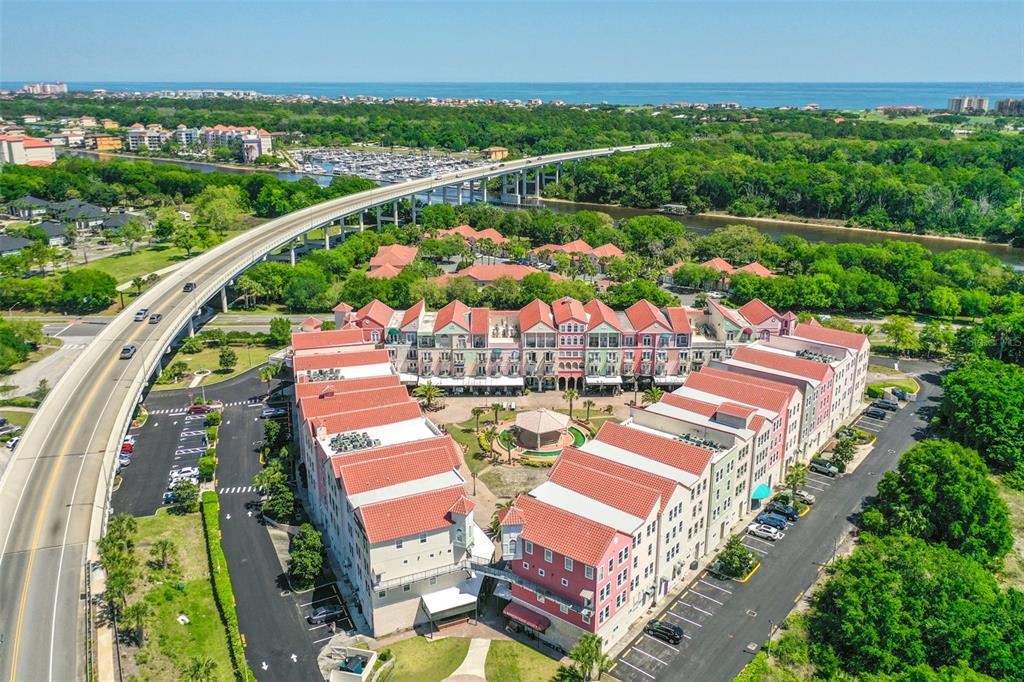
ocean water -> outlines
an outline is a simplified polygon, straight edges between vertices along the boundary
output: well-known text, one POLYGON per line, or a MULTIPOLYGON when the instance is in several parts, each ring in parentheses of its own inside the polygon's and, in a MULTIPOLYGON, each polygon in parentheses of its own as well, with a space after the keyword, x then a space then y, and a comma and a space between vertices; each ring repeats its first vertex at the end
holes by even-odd
MULTIPOLYGON (((949 98, 960 95, 976 95, 989 97, 992 108, 997 98, 1024 98, 1024 82, 842 83, 540 83, 487 82, 473 83, 430 82, 412 83, 390 82, 287 83, 269 82, 69 82, 69 88, 78 92, 102 88, 112 92, 139 92, 209 88, 254 90, 263 94, 301 94, 330 97, 362 95, 384 97, 396 96, 513 99, 526 100, 539 97, 545 101, 560 99, 568 103, 646 104, 735 102, 748 107, 802 106, 813 103, 823 108, 848 109, 864 109, 887 105, 917 105, 926 108, 943 108, 949 98)), ((21 83, 10 83, 2 87, 18 87, 21 83)))

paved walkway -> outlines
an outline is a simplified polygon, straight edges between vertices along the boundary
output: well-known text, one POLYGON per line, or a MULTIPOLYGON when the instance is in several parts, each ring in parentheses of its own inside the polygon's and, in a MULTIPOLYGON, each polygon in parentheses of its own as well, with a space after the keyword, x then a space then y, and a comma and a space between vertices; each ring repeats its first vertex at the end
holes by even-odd
POLYGON ((457 669, 446 679, 450 682, 473 682, 486 680, 485 673, 486 660, 491 639, 475 638, 470 641, 469 648, 466 657, 457 669))

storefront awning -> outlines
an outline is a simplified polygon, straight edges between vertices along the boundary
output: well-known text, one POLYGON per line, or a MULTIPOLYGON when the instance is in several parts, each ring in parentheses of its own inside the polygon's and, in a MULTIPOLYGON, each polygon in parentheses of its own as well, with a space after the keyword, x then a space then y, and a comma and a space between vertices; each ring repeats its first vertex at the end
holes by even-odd
POLYGON ((468 608, 475 604, 483 579, 483 575, 476 575, 457 585, 422 595, 421 599, 424 607, 428 614, 432 616, 447 612, 453 612, 458 609, 468 608))
POLYGON ((658 376, 654 377, 654 384, 667 384, 672 385, 685 383, 686 377, 679 375, 671 375, 667 376, 658 376))
POLYGON ((771 490, 769 486, 763 483, 756 487, 752 494, 752 499, 757 500, 762 500, 768 498, 771 494, 771 490))
POLYGON ((549 618, 515 602, 511 602, 505 608, 503 612, 504 615, 518 622, 539 632, 544 632, 550 626, 551 622, 549 618))
POLYGON ((591 385, 622 385, 622 378, 619 376, 587 376, 585 379, 586 384, 591 385))

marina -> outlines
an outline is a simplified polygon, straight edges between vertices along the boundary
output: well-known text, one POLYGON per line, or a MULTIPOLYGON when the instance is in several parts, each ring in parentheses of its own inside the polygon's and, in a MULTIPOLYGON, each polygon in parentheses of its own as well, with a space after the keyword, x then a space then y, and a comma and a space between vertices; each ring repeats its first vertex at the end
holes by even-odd
POLYGON ((303 173, 320 176, 356 176, 384 183, 395 183, 417 178, 430 177, 486 165, 486 161, 482 159, 460 158, 444 155, 410 154, 399 154, 386 151, 362 151, 339 148, 301 148, 288 152, 303 173))

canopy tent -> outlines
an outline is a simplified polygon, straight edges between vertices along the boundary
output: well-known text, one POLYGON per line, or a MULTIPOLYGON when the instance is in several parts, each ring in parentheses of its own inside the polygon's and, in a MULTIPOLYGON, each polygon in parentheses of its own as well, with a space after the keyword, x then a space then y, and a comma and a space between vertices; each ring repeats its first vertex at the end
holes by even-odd
POLYGON ((428 615, 434 620, 473 609, 484 577, 482 574, 476 574, 457 585, 446 588, 422 595, 422 604, 428 615))
POLYGON ((549 618, 530 609, 516 602, 510 602, 503 611, 503 614, 509 618, 539 632, 544 632, 550 626, 551 622, 549 618))
POLYGON ((542 408, 522 413, 517 415, 515 423, 518 438, 524 446, 537 448, 558 442, 561 438, 561 434, 567 427, 570 420, 569 416, 546 409, 542 408))
POLYGON ((761 483, 756 487, 751 496, 753 500, 762 500, 768 498, 771 494, 771 490, 769 486, 763 483, 761 483))

